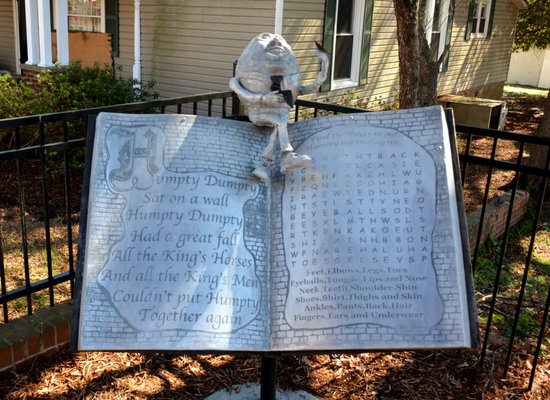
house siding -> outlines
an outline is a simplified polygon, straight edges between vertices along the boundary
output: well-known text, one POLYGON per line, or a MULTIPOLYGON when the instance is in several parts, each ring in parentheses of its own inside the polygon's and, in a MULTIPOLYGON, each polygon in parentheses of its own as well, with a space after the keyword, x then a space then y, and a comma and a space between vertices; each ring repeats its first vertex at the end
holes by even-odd
POLYGON ((0 70, 16 71, 16 61, 15 44, 16 46, 15 37, 13 4, 12 0, 5 0, 0 3, 0 70))
POLYGON ((284 17, 282 34, 292 48, 300 66, 302 78, 305 82, 314 80, 319 67, 319 62, 315 54, 316 47, 315 42, 322 43, 323 39, 324 15, 324 0, 294 1, 285 0, 283 13, 284 17))
POLYGON ((518 10, 511 0, 497 0, 494 16, 492 34, 490 38, 472 39, 468 41, 464 40, 467 17, 467 7, 457 5, 453 25, 451 46, 449 56, 449 67, 447 71, 440 74, 439 79, 438 94, 461 94, 472 96, 500 99, 502 95, 502 89, 507 78, 514 37, 514 31, 518 10))
MULTIPOLYGON (((345 98, 346 104, 352 105, 357 101, 367 101, 372 108, 379 108, 393 104, 399 87, 397 39, 395 29, 396 24, 392 0, 384 0, 374 2, 370 56, 367 84, 356 87, 323 92, 309 96, 309 98, 336 103, 341 102, 345 98)), ((285 0, 283 34, 295 52, 302 69, 303 79, 306 84, 314 78, 319 66, 318 59, 314 56, 315 42, 323 43, 325 0, 293 1, 285 0)))
POLYGON ((122 77, 132 77, 132 69, 134 54, 134 7, 134 1, 130 0, 119 0, 119 49, 119 53, 118 57, 114 57, 114 64, 119 67, 122 67, 122 77))
MULTIPOLYGON (((439 74, 438 82, 438 95, 456 93, 473 96, 501 99, 502 90, 507 77, 514 36, 514 31, 518 10, 516 5, 510 0, 497 0, 491 38, 464 40, 468 10, 467 2, 457 4, 454 16, 448 70, 439 74)), ((396 30, 396 22, 392 0, 375 1, 374 8, 368 78, 367 85, 324 93, 314 96, 318 99, 326 99, 331 102, 337 102, 343 99, 368 101, 369 108, 378 109, 392 106, 397 101, 399 86, 399 66, 396 30)), ((318 7, 324 9, 325 0, 316 1, 318 7)), ((285 8, 285 24, 289 16, 285 8)))
MULTIPOLYGON (((182 3, 176 0, 161 0, 142 5, 141 35, 142 81, 155 80, 161 97, 169 97, 228 90, 228 82, 233 72, 233 63, 251 38, 263 31, 274 31, 275 0, 243 1, 190 0, 182 3)), ((507 74, 513 40, 514 28, 518 11, 512 0, 497 0, 491 38, 464 40, 467 17, 467 2, 457 4, 454 17, 448 70, 440 73, 438 94, 454 93, 499 98, 507 74)), ((399 81, 398 51, 396 33, 396 23, 392 0, 377 0, 374 5, 367 85, 319 93, 308 97, 323 101, 338 102, 345 98, 347 102, 359 100, 368 102, 370 108, 377 109, 392 106, 398 97, 399 81)), ((283 35, 292 47, 300 65, 304 83, 311 83, 320 65, 315 54, 315 41, 323 43, 325 0, 284 0, 283 35)), ((123 76, 131 76, 133 60, 133 17, 134 1, 120 0, 119 28, 120 52, 114 63, 123 67, 123 76)))
MULTIPOLYGON (((196 94, 212 91, 229 91, 228 83, 233 73, 233 64, 251 38, 264 31, 272 31, 274 26, 275 4, 274 0, 242 1, 189 0, 184 2, 173 0, 162 0, 142 5, 141 35, 142 45, 142 81, 156 80, 156 88, 163 97, 171 97, 196 94)), ((120 57, 115 61, 131 74, 133 59, 133 1, 120 0, 120 57)))

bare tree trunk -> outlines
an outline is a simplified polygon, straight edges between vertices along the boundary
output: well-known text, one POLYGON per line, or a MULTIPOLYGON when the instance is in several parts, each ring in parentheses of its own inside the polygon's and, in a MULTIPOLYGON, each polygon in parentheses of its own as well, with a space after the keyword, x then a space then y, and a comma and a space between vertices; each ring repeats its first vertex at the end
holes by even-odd
MULTIPOLYGON (((549 90, 544 106, 544 113, 537 131, 536 130, 535 136, 539 137, 550 138, 550 90, 549 90)), ((531 163, 532 165, 543 168, 545 167, 546 160, 548 152, 548 148, 543 146, 537 146, 530 155, 531 163)))
POLYGON ((438 63, 432 60, 422 21, 421 5, 419 0, 394 0, 394 5, 397 24, 397 34, 399 53, 400 83, 399 98, 400 108, 409 108, 432 105, 436 104, 437 92, 438 63))
MULTIPOLYGON (((545 169, 549 150, 548 146, 537 145, 528 146, 529 158, 528 163, 529 165, 545 169)), ((550 89, 549 91, 544 106, 544 113, 538 128, 534 135, 538 137, 550 139, 550 89)), ((540 194, 538 192, 541 188, 542 177, 530 176, 527 183, 530 194, 540 194)))

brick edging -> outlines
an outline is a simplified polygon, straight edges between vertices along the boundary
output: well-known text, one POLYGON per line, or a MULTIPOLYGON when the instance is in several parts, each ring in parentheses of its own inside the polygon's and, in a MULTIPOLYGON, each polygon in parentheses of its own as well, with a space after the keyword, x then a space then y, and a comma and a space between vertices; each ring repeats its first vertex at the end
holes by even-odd
POLYGON ((23 370, 41 359, 51 357, 69 344, 70 334, 70 324, 72 316, 72 302, 64 302, 50 308, 38 311, 33 314, 16 319, 0 326, 0 372, 8 370, 23 370))
MULTIPOLYGON (((496 239, 500 238, 504 234, 506 225, 507 216, 511 198, 511 191, 497 197, 487 205, 485 212, 480 242, 481 247, 489 237, 496 239)), ((529 198, 529 193, 523 190, 517 190, 514 201, 510 226, 512 226, 523 218, 527 210, 529 198)), ((470 249, 473 251, 477 239, 481 215, 481 209, 472 212, 467 215, 467 220, 470 249)))

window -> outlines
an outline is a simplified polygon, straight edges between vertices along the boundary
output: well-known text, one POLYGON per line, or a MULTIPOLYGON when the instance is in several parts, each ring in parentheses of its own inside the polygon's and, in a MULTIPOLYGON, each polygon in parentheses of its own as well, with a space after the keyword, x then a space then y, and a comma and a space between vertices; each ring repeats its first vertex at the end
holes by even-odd
MULTIPOLYGON (((432 15, 431 14, 431 37, 427 38, 429 43, 432 56, 433 59, 437 60, 439 53, 440 44, 441 28, 440 21, 441 17, 440 13, 441 9, 441 0, 434 0, 434 11, 432 15)), ((426 21, 429 23, 430 21, 426 21)))
POLYGON ((469 5, 468 21, 465 40, 469 40, 472 38, 489 38, 491 34, 494 15, 495 4, 495 0, 472 0, 469 5))
POLYGON ((472 25, 472 35, 480 37, 485 37, 487 34, 488 21, 488 17, 490 5, 487 0, 475 1, 475 11, 473 16, 472 25))
POLYGON ((105 32, 105 7, 104 0, 68 0, 68 15, 69 31, 105 32))
POLYGON ((446 70, 448 61, 448 50, 446 54, 445 49, 449 46, 451 41, 452 23, 454 13, 453 2, 450 0, 426 0, 423 5, 424 9, 424 26, 426 34, 426 38, 428 42, 433 60, 437 61, 445 54, 445 57, 442 61, 441 70, 446 70))
POLYGON ((103 32, 110 33, 113 53, 114 56, 118 56, 118 0, 68 0, 68 22, 70 31, 103 32))
POLYGON ((326 1, 324 36, 324 45, 328 52, 331 60, 328 77, 321 90, 328 90, 344 88, 366 84, 368 61, 368 53, 370 46, 370 32, 372 21, 373 0, 330 0, 326 1))
POLYGON ((358 85, 358 64, 360 53, 361 32, 359 28, 362 26, 362 14, 364 3, 360 0, 338 0, 336 10, 335 39, 333 46, 334 50, 332 57, 334 67, 332 76, 333 82, 333 87, 341 86, 343 87, 358 85))

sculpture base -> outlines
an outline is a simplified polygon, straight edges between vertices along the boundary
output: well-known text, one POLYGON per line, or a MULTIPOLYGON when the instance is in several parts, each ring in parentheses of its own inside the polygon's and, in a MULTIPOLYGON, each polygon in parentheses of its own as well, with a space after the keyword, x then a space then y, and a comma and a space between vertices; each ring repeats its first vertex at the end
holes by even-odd
MULTIPOLYGON (((205 400, 256 400, 260 399, 260 395, 261 389, 260 385, 254 384, 245 384, 241 385, 236 385, 226 389, 217 392, 205 398, 205 400)), ((318 400, 318 398, 304 391, 289 391, 278 389, 276 395, 276 400, 318 400)))

